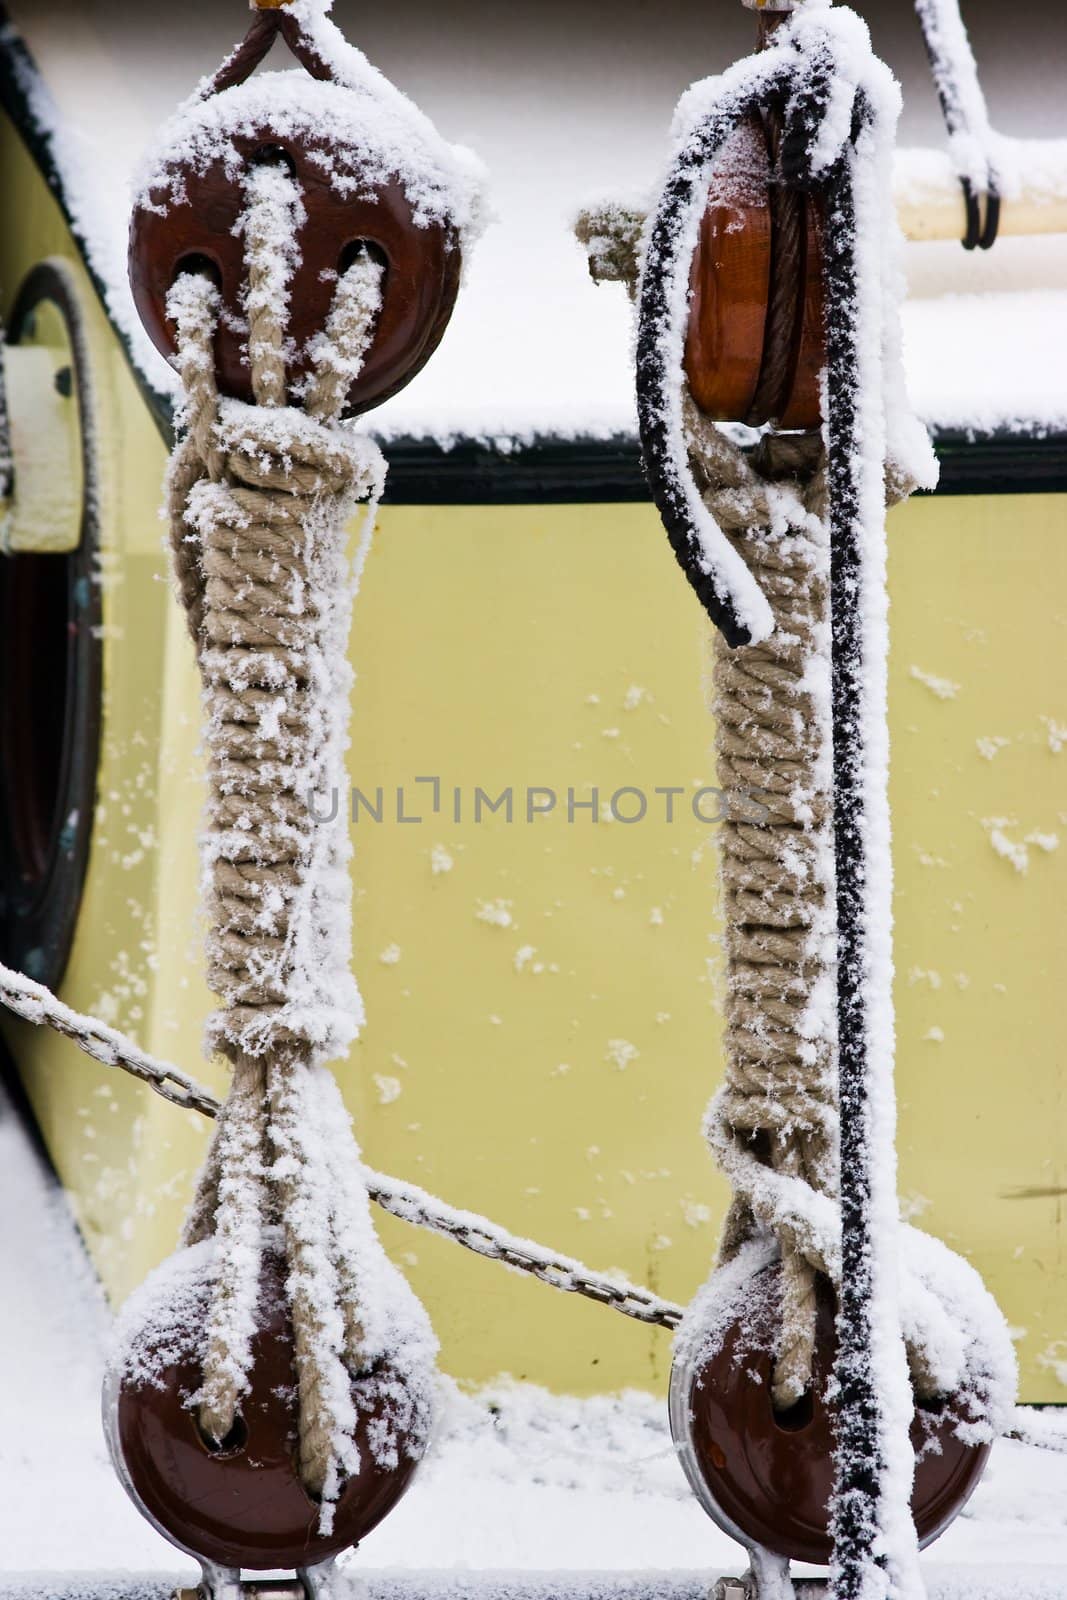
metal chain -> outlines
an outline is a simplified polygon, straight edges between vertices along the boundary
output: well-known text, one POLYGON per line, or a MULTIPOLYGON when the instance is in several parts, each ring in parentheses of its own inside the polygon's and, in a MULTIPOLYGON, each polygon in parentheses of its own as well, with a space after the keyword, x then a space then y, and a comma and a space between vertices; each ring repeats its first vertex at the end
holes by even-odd
POLYGON ((683 1316, 683 1308, 621 1278, 595 1272, 577 1260, 516 1236, 475 1214, 459 1211, 414 1186, 363 1168, 369 1194, 383 1209, 406 1221, 449 1238, 472 1252, 533 1276, 555 1288, 578 1294, 646 1324, 675 1329, 683 1316))
MULTIPOLYGON (((363 1176, 370 1198, 389 1214, 448 1239, 478 1255, 534 1277, 552 1287, 581 1296, 647 1325, 674 1330, 683 1318, 684 1308, 620 1277, 598 1273, 576 1260, 516 1235, 478 1215, 453 1208, 422 1189, 364 1166, 363 1176)), ((128 1072, 170 1103, 215 1119, 221 1106, 217 1098, 184 1072, 144 1052, 125 1035, 65 1006, 47 988, 0 964, 0 1004, 31 1024, 49 1026, 98 1062, 128 1072)), ((1004 1437, 1038 1448, 1067 1453, 1067 1432, 1029 1408, 1018 1407, 1004 1437)))
POLYGON ((0 964, 0 1002, 9 1010, 30 1023, 47 1026, 71 1040, 85 1053, 106 1066, 116 1066, 147 1083, 161 1097, 180 1107, 194 1110, 210 1118, 217 1116, 221 1104, 211 1093, 182 1071, 147 1054, 126 1036, 92 1018, 71 1010, 42 985, 0 964))
MULTIPOLYGON (((369 1196, 390 1214, 449 1239, 484 1258, 497 1261, 566 1292, 572 1292, 646 1324, 672 1329, 682 1320, 683 1308, 623 1279, 595 1272, 579 1261, 515 1235, 476 1214, 453 1208, 416 1186, 364 1167, 363 1174, 369 1196)), ((218 1099, 184 1072, 144 1052, 125 1035, 64 1005, 45 987, 0 964, 0 1004, 30 1023, 47 1026, 66 1037, 97 1062, 129 1072, 170 1103, 215 1119, 221 1107, 218 1099)))

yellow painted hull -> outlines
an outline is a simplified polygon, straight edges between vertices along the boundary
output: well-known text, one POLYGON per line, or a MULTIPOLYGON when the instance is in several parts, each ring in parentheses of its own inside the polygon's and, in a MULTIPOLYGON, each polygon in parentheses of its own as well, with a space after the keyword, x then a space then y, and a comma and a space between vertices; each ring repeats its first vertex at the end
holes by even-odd
MULTIPOLYGON (((691 792, 713 782, 705 628, 649 505, 389 507, 381 515, 355 618, 352 781, 377 808, 354 823, 357 966, 370 1020, 363 1040, 338 1070, 368 1160, 466 1207, 685 1301, 707 1273, 727 1195, 699 1138, 702 1109, 721 1077, 715 827, 693 817, 691 792), (633 824, 566 810, 597 792, 601 809, 622 789, 641 791, 649 812, 633 824), (476 789, 513 792, 514 815, 473 815, 476 789), (527 822, 527 790, 553 789, 556 810, 527 822), (668 823, 664 787, 685 790, 668 823)), ((1029 496, 914 500, 891 519, 893 802, 896 860, 901 1190, 912 1215, 974 1261, 1018 1332, 1025 1400, 1067 1401, 1067 1278, 1063 1270, 1065 945, 1067 851, 1051 845, 1066 820, 1067 695, 1050 673, 1064 632, 1067 559, 1063 498, 1029 496)), ((197 691, 191 646, 167 585, 158 516, 165 451, 58 208, 12 127, 0 122, 0 170, 8 213, 21 221, 0 235, 0 280, 6 309, 28 269, 50 254, 73 262, 89 332, 102 470, 104 724, 97 810, 85 898, 62 996, 221 1088, 223 1073, 200 1061, 200 1032, 210 1001, 201 977, 195 834, 201 800, 197 691)), ((118 1300, 172 1247, 204 1145, 205 1125, 54 1037, 8 1021, 3 1030, 99 1271, 118 1300)), ((472 1381, 507 1371, 566 1392, 664 1386, 669 1338, 512 1274, 386 1217, 382 1233, 433 1314, 448 1371, 472 1381)), ((631 793, 616 805, 628 817, 640 807, 631 793)))

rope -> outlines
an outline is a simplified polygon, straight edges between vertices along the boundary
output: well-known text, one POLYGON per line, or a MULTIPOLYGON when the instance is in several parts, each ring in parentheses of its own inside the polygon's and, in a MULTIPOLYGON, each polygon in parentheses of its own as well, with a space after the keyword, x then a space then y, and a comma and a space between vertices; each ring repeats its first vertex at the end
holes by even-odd
MULTIPOLYGON (((817 1276, 841 1285, 835 1018, 836 922, 834 903, 832 730, 830 717, 829 540, 823 443, 819 434, 767 434, 747 456, 684 395, 683 416, 690 467, 706 508, 769 602, 775 627, 762 643, 735 645, 718 629, 713 642, 713 708, 723 816, 720 850, 725 993, 724 1082, 707 1111, 704 1134, 734 1193, 718 1249, 720 1265, 732 1259, 746 1240, 762 1230, 776 1237, 781 1251, 781 1311, 773 1386, 775 1408, 787 1411, 810 1387, 815 1332, 817 1276)), ((625 282, 631 291, 642 270, 635 244, 641 222, 632 213, 606 206, 582 215, 577 230, 597 279, 625 282)), ((913 1383, 920 1398, 939 1391, 921 1336, 907 1345, 913 1383)), ((892 463, 886 473, 886 499, 891 505, 911 493, 911 481, 892 463)))
POLYGON ((801 193, 783 180, 780 164, 781 116, 772 111, 764 115, 763 124, 771 165, 769 204, 771 227, 771 255, 769 289, 762 358, 756 387, 746 420, 756 426, 783 414, 789 397, 799 349, 805 297, 806 203, 801 193))
MULTIPOLYGON (((685 395, 683 416, 691 467, 705 506, 768 600, 775 626, 763 643, 732 646, 717 629, 713 649, 713 708, 723 816, 720 851, 725 963, 725 1083, 710 1105, 704 1126, 710 1149, 734 1190, 718 1250, 724 1264, 761 1228, 777 1236, 782 1254, 780 1331, 773 1381, 773 1404, 783 1411, 800 1399, 810 1385, 816 1321, 816 1274, 838 1277, 835 1221, 837 1118, 833 1065, 834 1036, 825 1002, 833 968, 831 781, 828 699, 828 547, 822 441, 818 435, 765 436, 753 463, 685 395)), ((580 219, 579 236, 611 279, 635 282, 640 273, 633 217, 603 209, 580 219)))
POLYGON ((299 1406, 299 1465, 305 1487, 328 1507, 357 1463, 351 1382, 383 1353, 367 1346, 363 1279, 351 1218, 366 1199, 345 1122, 331 1106, 335 1089, 319 1065, 346 1049, 362 1020, 362 1004, 349 970, 350 908, 347 834, 314 821, 306 796, 329 787, 343 769, 350 676, 346 647, 353 582, 345 554, 345 527, 358 502, 379 496, 385 471, 376 446, 339 425, 339 415, 372 337, 381 301, 381 267, 364 254, 339 279, 326 329, 313 343, 302 411, 285 405, 288 296, 303 208, 300 190, 282 165, 250 169, 242 225, 247 266, 248 349, 255 406, 219 400, 213 346, 220 301, 208 278, 188 275, 175 284, 168 308, 176 327, 186 426, 168 474, 171 539, 176 578, 201 672, 209 795, 203 844, 209 983, 221 1001, 208 1023, 207 1042, 232 1062, 232 1081, 182 1239, 187 1246, 213 1235, 218 1270, 205 1328, 199 1408, 201 1427, 219 1443, 232 1431, 248 1382, 266 1225, 280 1226, 293 1331, 299 1406))
MULTIPOLYGON (((675 147, 649 228, 641 274, 636 349, 638 419, 648 481, 676 556, 710 617, 732 647, 767 647, 718 675, 727 716, 719 747, 727 770, 773 774, 767 824, 733 829, 724 862, 729 1023, 727 1081, 708 1118, 712 1144, 737 1198, 722 1245, 728 1255, 748 1229, 771 1232, 780 1246, 782 1311, 773 1388, 784 1404, 810 1384, 814 1273, 827 1272, 838 1292, 831 1586, 839 1600, 892 1591, 921 1594, 916 1537, 909 1504, 915 1470, 905 1422, 912 1403, 904 1350, 928 1351, 917 1374, 919 1393, 934 1383, 934 1347, 898 1294, 893 1231, 899 1219, 895 1192, 889 874, 877 868, 889 846, 885 708, 885 462, 903 445, 921 476, 927 468, 900 402, 899 338, 883 263, 890 240, 884 200, 896 106, 889 77, 855 13, 804 9, 774 33, 774 43, 684 101, 675 123, 675 147), (701 498, 685 432, 682 359, 694 246, 712 169, 733 129, 762 104, 782 110, 779 174, 786 181, 823 202, 825 512, 760 519, 753 499, 742 558, 736 524, 718 515, 721 486, 727 511, 736 506, 737 486, 707 470, 701 498), (817 530, 819 544, 806 552, 797 537, 817 530), (836 1121, 837 1172, 829 1134, 836 1121)), ((941 1393, 957 1392, 966 1377, 959 1360, 937 1371, 941 1393)))
POLYGON ((1000 183, 993 152, 994 138, 971 44, 956 0, 915 0, 915 8, 948 136, 950 151, 959 176, 965 202, 966 228, 962 243, 965 250, 990 249, 998 236, 1001 206, 1000 183), (979 195, 984 193, 986 204, 985 217, 983 221, 979 195))
MULTIPOLYGON (((825 861, 830 847, 825 722, 817 698, 820 681, 811 664, 825 653, 827 585, 821 440, 809 435, 793 456, 807 454, 806 484, 793 480, 800 515, 784 538, 754 524, 753 496, 739 497, 722 465, 724 452, 705 427, 692 437, 710 508, 726 534, 740 544, 774 611, 776 628, 768 641, 733 651, 717 636, 714 651, 714 709, 719 783, 725 797, 720 851, 726 973, 725 1084, 712 1105, 707 1128, 710 1142, 733 1168, 735 1187, 719 1257, 727 1262, 767 1218, 760 1179, 745 1158, 755 1145, 761 1162, 823 1194, 834 1194, 837 1123, 832 1066, 832 1036, 813 1011, 827 965, 828 911, 825 861), (756 820, 745 797, 758 792, 763 816, 756 820)), ((774 1405, 784 1410, 800 1399, 810 1384, 815 1332, 816 1272, 828 1270, 821 1252, 783 1235, 781 1331, 773 1384, 774 1405)), ((765 467, 783 470, 771 437, 765 467)))

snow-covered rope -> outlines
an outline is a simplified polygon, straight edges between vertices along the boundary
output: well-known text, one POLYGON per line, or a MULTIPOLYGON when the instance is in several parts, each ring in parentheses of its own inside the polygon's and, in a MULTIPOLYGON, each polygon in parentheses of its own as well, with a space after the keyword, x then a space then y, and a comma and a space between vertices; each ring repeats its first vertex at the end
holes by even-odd
POLYGON ((959 0, 915 0, 915 6, 949 138, 949 152, 963 189, 966 211, 966 232, 962 242, 965 249, 990 249, 997 237, 1000 214, 1000 181, 994 153, 994 137, 971 43, 960 11, 959 0), (986 195, 986 215, 982 220, 979 196, 986 195))
POLYGON ((701 497, 690 470, 683 414, 682 351, 690 304, 690 267, 714 165, 732 132, 772 98, 782 100, 789 94, 795 62, 792 49, 776 46, 728 69, 715 83, 715 98, 705 115, 693 115, 678 141, 647 235, 639 288, 640 306, 636 352, 638 417, 646 476, 677 559, 704 608, 731 645, 761 642, 774 630, 773 612, 753 575, 701 497))
MULTIPOLYGON (((931 452, 903 401, 892 255, 891 149, 900 91, 871 51, 867 27, 852 12, 809 0, 775 31, 770 49, 689 91, 676 115, 674 151, 646 237, 639 292, 637 399, 646 471, 676 556, 725 641, 716 654, 720 769, 736 789, 769 791, 769 817, 731 816, 724 844, 724 894, 727 919, 727 1082, 708 1115, 708 1137, 737 1197, 722 1244, 727 1259, 753 1231, 772 1234, 782 1253, 782 1310, 774 1399, 788 1406, 810 1383, 816 1272, 826 1273, 838 1289, 835 1487, 830 1509, 835 1600, 915 1600, 923 1591, 910 1504, 915 1461, 908 1436, 915 1396, 955 1393, 967 1383, 963 1328, 897 1258, 901 1237, 895 1184, 890 860, 885 719, 885 525, 887 462, 904 492, 935 477, 931 452), (740 122, 760 113, 782 129, 776 181, 819 192, 823 209, 826 364, 823 388, 825 488, 809 467, 807 493, 752 494, 714 426, 693 430, 682 369, 693 255, 715 163, 740 122)), ((626 243, 612 253, 586 225, 597 252, 615 274, 626 243)), ((998 1363, 1009 1374, 1011 1348, 997 1335, 998 1363)), ((760 447, 773 475, 774 438, 760 447)))
MULTIPOLYGON (((835 1044, 832 803, 828 603, 829 557, 823 446, 818 435, 766 435, 751 462, 719 429, 704 419, 682 390, 685 447, 704 506, 728 543, 756 579, 773 612, 774 629, 765 641, 734 649, 716 635, 713 704, 719 777, 726 797, 721 847, 726 995, 725 1082, 709 1108, 704 1132, 735 1193, 720 1245, 720 1261, 730 1261, 756 1228, 777 1236, 783 1256, 781 1333, 775 1368, 775 1404, 785 1410, 803 1395, 810 1381, 815 1325, 815 1274, 840 1279, 840 1244, 837 1208, 837 1089, 832 1057, 835 1044)), ((609 208, 582 218, 578 229, 597 277, 632 281, 640 266, 632 247, 634 221, 627 211, 609 208)), ((919 1336, 908 1350, 917 1390, 927 1396, 937 1389, 919 1336)), ((885 476, 890 503, 910 492, 914 480, 895 466, 885 476)))
POLYGON ((8 967, 0 965, 0 1004, 13 1015, 35 1026, 45 1026, 74 1043, 81 1052, 105 1066, 118 1068, 143 1082, 162 1098, 183 1109, 191 1109, 211 1119, 218 1115, 220 1103, 207 1089, 182 1070, 144 1051, 129 1037, 94 1018, 68 1007, 43 985, 8 967))
POLYGON ((733 650, 717 634, 713 675, 718 775, 725 799, 720 847, 726 988, 723 1087, 714 1098, 704 1126, 711 1147, 734 1193, 719 1245, 723 1265, 760 1229, 776 1233, 782 1250, 781 1325, 774 1374, 774 1401, 784 1411, 810 1387, 815 1336, 817 1272, 836 1277, 834 1207, 824 1198, 836 1195, 837 1109, 828 1008, 832 948, 829 738, 826 684, 828 562, 822 444, 817 435, 767 436, 760 448, 759 470, 688 402, 686 436, 708 510, 755 576, 773 611, 776 625, 768 641, 733 650), (789 1197, 784 1209, 768 1168, 789 1197))
MULTIPOLYGON (((806 480, 787 480, 797 503, 785 535, 762 523, 754 496, 730 497, 721 432, 708 426, 689 430, 694 454, 710 485, 704 493, 725 532, 743 542, 744 556, 775 612, 775 630, 766 642, 733 651, 718 637, 715 648, 713 701, 718 777, 726 798, 720 843, 726 993, 724 1047, 726 1081, 710 1106, 705 1128, 712 1149, 732 1180, 733 1198, 720 1243, 720 1260, 727 1263, 754 1232, 777 1224, 782 1247, 780 1339, 775 1361, 774 1402, 781 1411, 795 1404, 810 1387, 815 1340, 817 1272, 830 1266, 813 1239, 804 1242, 768 1206, 766 1166, 820 1195, 835 1195, 838 1124, 827 981, 832 958, 832 916, 828 890, 831 813, 825 685, 827 578, 822 450, 818 436, 803 436, 808 456, 806 480), (747 799, 755 790, 761 798, 758 814, 747 799)), ((777 463, 774 437, 768 435, 765 466, 780 473, 800 463, 777 463)), ((794 459, 802 454, 795 441, 786 441, 794 459)))
MULTIPOLYGON (((704 1133, 735 1194, 720 1242, 720 1262, 730 1261, 757 1228, 776 1234, 782 1251, 782 1318, 775 1370, 775 1404, 782 1411, 796 1402, 810 1384, 816 1315, 815 1274, 840 1280, 837 1174, 838 1125, 833 996, 834 948, 828 590, 829 557, 823 446, 818 434, 766 435, 751 460, 684 397, 685 440, 705 506, 760 585, 773 610, 776 628, 765 642, 734 649, 716 634, 713 682, 717 760, 725 811, 721 841, 726 998, 724 1039, 725 1081, 709 1108, 704 1133)), ((632 280, 638 269, 630 248, 632 221, 625 211, 583 217, 579 231, 600 278, 632 280)), ((917 1394, 928 1398, 937 1392, 937 1379, 925 1345, 926 1327, 915 1328, 908 1357, 917 1394)), ((915 481, 893 465, 886 473, 886 497, 891 505, 909 493, 915 481)))
POLYGON ((299 1401, 301 1477, 322 1504, 324 1529, 344 1481, 359 1470, 352 1379, 361 1376, 361 1404, 370 1403, 374 1369, 385 1360, 394 1370, 383 1430, 418 1453, 427 1427, 434 1340, 424 1313, 387 1261, 366 1219, 367 1198, 348 1123, 325 1063, 347 1048, 362 1021, 362 1003, 351 972, 350 846, 344 826, 317 823, 305 798, 342 780, 351 676, 346 645, 357 574, 345 557, 346 527, 359 502, 370 500, 369 527, 384 480, 384 463, 374 443, 339 423, 340 411, 371 342, 381 301, 382 267, 365 252, 338 280, 326 329, 313 343, 302 409, 285 406, 289 285, 303 210, 301 191, 282 163, 250 166, 242 224, 247 267, 248 352, 255 406, 219 399, 213 346, 220 301, 209 277, 186 273, 170 292, 168 312, 176 328, 186 430, 171 464, 169 496, 175 570, 201 669, 209 795, 202 853, 207 907, 209 980, 221 1003, 208 1024, 208 1042, 233 1064, 233 1077, 182 1239, 187 1247, 213 1235, 218 1269, 204 1330, 200 1424, 218 1442, 231 1432, 247 1388, 268 1226, 280 1228, 293 1328, 299 1401))
POLYGON ((916 1466, 909 1434, 915 1404, 906 1364, 898 1263, 899 1207, 896 1189, 891 855, 888 792, 886 558, 884 471, 888 448, 886 348, 893 340, 883 263, 889 250, 890 155, 899 106, 897 85, 871 56, 868 81, 849 83, 837 60, 815 67, 801 91, 801 117, 840 127, 842 98, 846 98, 848 127, 839 130, 840 149, 806 136, 795 152, 797 176, 806 183, 822 182, 827 214, 824 238, 826 369, 825 426, 830 558, 831 685, 836 916, 836 1002, 841 1266, 837 1323, 835 1481, 831 1515, 835 1600, 863 1600, 884 1594, 910 1600, 925 1594, 910 1503, 916 1466))

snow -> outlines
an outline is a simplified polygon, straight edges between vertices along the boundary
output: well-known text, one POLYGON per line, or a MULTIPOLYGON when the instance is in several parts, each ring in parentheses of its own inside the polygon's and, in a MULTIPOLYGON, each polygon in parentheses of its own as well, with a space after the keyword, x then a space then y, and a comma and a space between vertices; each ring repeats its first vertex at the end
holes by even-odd
MULTIPOLYGON (((1000 197, 1008 202, 1026 193, 1044 202, 1064 199, 1067 195, 1067 139, 1029 140, 1024 141, 989 132, 987 136, 988 146, 994 160, 1000 197)), ((898 203, 920 204, 929 196, 944 192, 954 171, 950 151, 931 148, 900 147, 894 162, 894 195, 898 203)))
POLYGON ((916 0, 916 7, 930 54, 934 79, 948 119, 950 153, 960 176, 968 179, 978 194, 984 190, 990 174, 995 171, 990 148, 992 138, 985 98, 979 81, 976 63, 958 0, 916 0))
POLYGON ((403 96, 376 93, 313 79, 301 68, 254 77, 211 98, 186 105, 162 128, 158 143, 136 178, 135 201, 159 212, 184 195, 184 172, 201 172, 220 160, 235 182, 241 179, 245 163, 234 141, 269 126, 280 140, 319 142, 326 126, 337 144, 314 161, 338 196, 365 197, 374 187, 400 180, 418 226, 453 221, 469 242, 480 232, 482 168, 469 152, 448 147, 403 96))
MULTIPOLYGON (((495 17, 490 30, 468 4, 449 9, 447 28, 415 8, 375 16, 338 4, 339 19, 433 115, 440 130, 474 147, 491 168, 490 202, 497 219, 473 253, 452 325, 433 360, 413 384, 374 414, 374 428, 384 440, 407 434, 440 438, 526 439, 537 433, 607 439, 635 434, 629 306, 617 287, 595 288, 570 230, 573 216, 597 195, 646 197, 665 153, 672 108, 685 82, 725 63, 752 40, 751 16, 733 5, 710 28, 703 8, 673 7, 668 30, 656 10, 629 5, 606 31, 594 7, 569 11, 566 51, 559 24, 526 7, 495 17)), ((162 118, 221 57, 242 21, 240 13, 200 0, 160 52, 156 10, 99 0, 89 20, 59 0, 13 0, 11 10, 44 67, 49 91, 33 91, 42 125, 54 130, 56 154, 94 263, 108 286, 110 308, 152 382, 167 390, 172 375, 140 330, 124 280, 128 187, 162 118)), ((1063 240, 1001 239, 992 253, 967 257, 957 244, 908 246, 913 302, 905 309, 905 341, 911 398, 925 421, 940 428, 1067 427, 1067 401, 1048 352, 1067 345, 1067 251, 1063 240), (1029 263, 1046 263, 1035 287, 1029 263)), ((1062 192, 1067 169, 1053 32, 1047 53, 1020 57, 1017 39, 979 55, 996 121, 1045 141, 997 163, 1051 193, 1062 192)), ((948 161, 914 19, 905 5, 870 17, 876 40, 905 74, 907 136, 941 148, 907 153, 901 169, 906 186, 948 161)))
MULTIPOLYGON (((504 1379, 472 1396, 444 1382, 438 1435, 410 1493, 348 1565, 367 1580, 368 1600, 624 1600, 706 1600, 710 1572, 743 1570, 741 1551, 715 1529, 692 1499, 670 1445, 663 1401, 639 1392, 577 1400, 504 1379)), ((0 1100, 0 1210, 21 1224, 5 1231, 0 1252, 6 1299, 0 1334, 5 1426, 0 1435, 0 1490, 3 1506, 0 1600, 168 1600, 176 1579, 193 1582, 193 1565, 163 1541, 135 1511, 107 1464, 98 1401, 109 1319, 64 1202, 5 1098, 0 1100)), ((1025 1413, 1033 1435, 1055 1434, 1061 1449, 1052 1451, 1002 1440, 966 1515, 922 1558, 931 1600, 1064 1600, 1067 1560, 1067 1433, 1049 1412, 1025 1413)))
POLYGON ((998 293, 953 293, 913 300, 904 311, 905 346, 912 392, 924 396, 923 415, 942 429, 979 433, 999 428, 1039 434, 1067 429, 1067 398, 1058 364, 1049 353, 1067 348, 1067 294, 1050 288, 998 293))
MULTIPOLYGON (((866 970, 869 1049, 875 1070, 875 1309, 871 1340, 885 1421, 878 1438, 887 1463, 882 1530, 890 1558, 892 1591, 874 1578, 869 1593, 921 1594, 905 1505, 912 1467, 904 1431, 911 1412, 896 1310, 945 1383, 965 1383, 980 1432, 1002 1428, 1012 1399, 1012 1359, 1006 1332, 967 1268, 943 1248, 909 1230, 903 1235, 898 1287, 895 1163, 892 1154, 891 873, 885 792, 883 467, 887 449, 927 472, 897 372, 897 335, 886 311, 891 255, 878 210, 888 175, 887 142, 865 134, 855 187, 862 258, 858 510, 866 544, 861 580, 865 682, 863 796, 867 837, 866 970)), ((659 1403, 639 1394, 578 1401, 506 1384, 474 1397, 445 1382, 438 1438, 416 1491, 359 1556, 359 1570, 470 1566, 534 1570, 544 1562, 547 1526, 553 1562, 583 1570, 682 1569, 738 1564, 737 1551, 708 1525, 681 1484, 659 1403)), ((0 1442, 0 1467, 18 1512, 3 1556, 9 1567, 116 1570, 131 1560, 171 1565, 176 1558, 117 1501, 94 1418, 106 1318, 62 1211, 8 1114, 0 1123, 0 1197, 35 1224, 9 1232, 4 1276, 21 1299, 2 1329, 7 1372, 18 1372, 15 1424, 0 1442), (56 1519, 55 1495, 77 1502, 78 1515, 56 1519)), ((315 1264, 328 1255, 328 1234, 345 1241, 344 1262, 372 1279, 363 1322, 364 1354, 387 1352, 413 1373, 429 1368, 434 1339, 377 1245, 354 1166, 343 1168, 338 1131, 347 1127, 332 1077, 317 1070, 299 1076, 274 1108, 278 1171, 319 1174, 287 1218, 297 1251, 292 1280, 315 1304, 337 1372, 335 1470, 354 1470, 352 1401, 339 1359, 343 1338, 334 1279, 315 1264)), ((937 1571, 947 1550, 971 1558, 970 1525, 983 1519, 1033 1552, 1046 1539, 1053 1565, 1067 1558, 1062 1512, 1067 1470, 1058 1456, 1000 1442, 992 1478, 931 1560, 930 1594, 979 1593, 972 1576, 937 1571), (1056 1518, 1043 1523, 1050 1484, 1058 1494, 1056 1518), (1000 1462, 1010 1463, 997 1499, 1000 1462)), ((174 1258, 139 1293, 118 1330, 118 1362, 127 1375, 151 1381, 145 1331, 171 1341, 154 1349, 156 1363, 200 1334, 211 1289, 212 1251, 201 1245, 174 1258)), ((896 120, 895 84, 869 68, 862 23, 810 0, 794 31, 828 30, 841 71, 814 149, 817 169, 831 162, 849 132, 853 91, 862 83, 886 129, 896 120)), ((332 1018, 340 976, 318 960, 317 923, 299 953, 293 1013, 328 1054, 348 1024, 332 1018)), ((250 124, 271 107, 306 124, 342 117, 334 89, 287 76, 256 80, 240 104, 250 124)), ((464 205, 408 161, 414 120, 394 145, 388 115, 359 136, 383 140, 383 173, 399 173, 427 220, 464 205)), ((337 703, 348 686, 340 667, 352 578, 322 558, 319 576, 327 621, 321 679, 337 703)), ((835 1258, 835 1207, 791 1179, 775 1174, 782 1212, 797 1218, 826 1262, 835 1258)), ((212 101, 184 108, 168 136, 174 149, 213 159, 234 127, 212 101)), ((312 0, 298 2, 357 90, 399 115, 401 97, 382 92, 362 57, 345 53, 312 0)), ((748 86, 752 67, 692 91, 674 131, 683 145, 711 95, 748 86)), ((347 876, 345 849, 322 829, 322 900, 347 876)), ((329 914, 328 954, 348 954, 347 910, 329 914)), ((222 417, 227 446, 240 449, 246 409, 230 405, 222 417)), ((503 405, 503 431, 530 431, 507 406, 529 404, 520 384, 503 405)), ((678 347, 686 279, 680 274, 671 303, 673 346, 678 347)), ((343 754, 343 728, 327 727, 325 775, 343 754)), ((406 420, 401 431, 454 432, 462 403, 425 430, 406 420)), ((999 413, 956 398, 963 427, 999 413)), ((211 519, 215 487, 204 485, 189 521, 211 519)), ((636 1052, 627 1040, 611 1040, 608 1056, 623 1070, 636 1052)), ((590 431, 601 427, 628 388, 619 383, 590 431)), ((499 926, 511 926, 511 913, 485 906, 475 914, 499 926)), ((477 363, 464 367, 465 404, 476 391, 477 363)), ((710 564, 724 559, 711 528, 704 549, 710 564)), ((240 1235, 235 1247, 257 1253, 264 1240, 240 1235)), ((774 71, 783 48, 764 56, 761 71, 774 71)), ((1045 310, 1045 343, 1061 297, 1045 310)), ((1041 1594, 1052 1579, 1038 1572, 1030 1593, 1041 1594)), ((360 1010, 355 992, 340 995, 355 1018, 360 1010)), ((113 243, 103 242, 97 264, 114 259, 113 243)), ((109 290, 119 306, 124 285, 112 276, 109 290)), ((486 1587, 515 1588, 513 1579, 486 1579, 486 1587)), ((292 419, 275 412, 270 426, 288 428, 292 419)), ((229 1341, 240 1366, 240 1328, 229 1341)), ((678 1585, 703 1587, 700 1577, 684 1575, 678 1585)), ((535 1593, 554 1585, 530 1578, 535 1593)))

